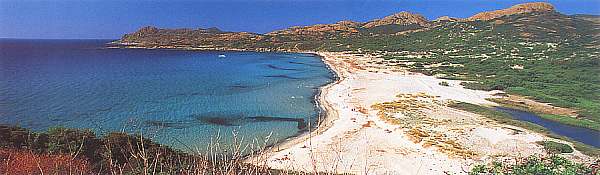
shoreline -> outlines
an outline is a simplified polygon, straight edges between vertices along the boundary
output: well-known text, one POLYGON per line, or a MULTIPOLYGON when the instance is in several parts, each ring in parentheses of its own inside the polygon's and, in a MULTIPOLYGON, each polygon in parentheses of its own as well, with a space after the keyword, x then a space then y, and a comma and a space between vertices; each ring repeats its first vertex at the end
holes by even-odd
MULTIPOLYGON (((348 54, 339 52, 316 52, 323 60, 340 78, 335 82, 324 86, 318 98, 318 102, 326 112, 326 116, 318 127, 297 137, 291 138, 248 160, 256 164, 278 169, 307 172, 353 173, 440 174, 446 172, 463 173, 473 164, 493 160, 498 156, 506 158, 544 153, 543 148, 535 142, 546 140, 556 140, 523 128, 498 123, 479 115, 447 107, 443 101, 452 100, 469 102, 475 104, 496 106, 493 102, 487 101, 495 92, 480 91, 465 89, 458 85, 460 81, 437 79, 433 77, 392 70, 365 64, 377 57, 348 54), (418 98, 415 104, 432 97, 434 103, 421 104, 426 108, 416 109, 416 113, 423 113, 414 124, 396 124, 380 117, 381 112, 370 105, 395 100, 398 93, 418 98), (443 137, 414 137, 411 133, 415 130, 426 135, 434 135, 443 133, 443 137), (437 84, 442 81, 450 83, 450 87, 443 87, 437 84)), ((576 159, 587 157, 577 151, 566 156, 576 159)), ((396 117, 404 118, 400 112, 387 117, 393 121, 396 117)))
MULTIPOLYGON (((415 93, 421 90, 436 96, 435 92, 445 87, 437 87, 437 81, 449 81, 452 88, 459 87, 455 80, 437 79, 431 76, 417 75, 410 73, 399 74, 382 68, 359 68, 364 65, 335 60, 346 56, 355 59, 369 57, 337 52, 284 52, 280 53, 295 53, 312 54, 319 57, 330 71, 334 74, 334 81, 320 87, 314 99, 320 111, 317 119, 317 126, 310 126, 306 130, 265 147, 264 152, 255 152, 245 158, 246 162, 278 169, 308 172, 361 173, 370 172, 369 168, 373 168, 376 173, 380 171, 412 174, 426 172, 430 174, 438 174, 445 171, 460 173, 470 165, 491 160, 502 154, 508 154, 507 158, 516 156, 515 153, 524 151, 526 155, 543 154, 543 148, 534 142, 549 140, 555 140, 542 133, 533 132, 526 128, 498 124, 469 112, 452 109, 442 109, 447 113, 452 113, 468 119, 473 123, 457 128, 469 133, 452 135, 451 138, 462 144, 464 150, 478 152, 478 157, 462 160, 452 157, 456 152, 446 152, 444 146, 425 146, 430 143, 420 142, 414 143, 407 135, 407 129, 398 128, 379 119, 367 118, 371 116, 376 116, 377 110, 367 110, 366 119, 353 121, 361 123, 356 127, 337 124, 338 120, 349 121, 347 117, 357 118, 354 114, 348 115, 350 108, 356 113, 354 106, 348 102, 337 98, 332 100, 331 95, 344 95, 336 85, 345 84, 348 95, 359 88, 352 88, 347 79, 350 75, 354 79, 350 83, 377 81, 383 81, 382 86, 397 86, 398 84, 389 81, 395 79, 425 85, 425 89, 413 89, 404 86, 401 91, 378 92, 389 97, 371 99, 364 107, 368 108, 375 102, 383 102, 393 100, 395 95, 409 91, 415 93), (320 154, 331 157, 327 152, 333 139, 344 133, 351 132, 355 135, 360 135, 365 128, 379 128, 375 131, 364 131, 377 133, 363 133, 363 137, 378 137, 385 134, 400 131, 395 137, 376 138, 377 142, 384 142, 388 139, 397 144, 391 144, 401 148, 408 152, 394 155, 376 155, 384 161, 380 163, 365 163, 362 169, 357 169, 352 165, 340 168, 337 164, 344 164, 347 158, 340 158, 334 161, 328 160, 313 160, 320 154), (415 162, 419 162, 419 166, 431 169, 413 171, 415 162), (471 146, 467 144, 470 139, 486 142, 471 146), (403 165, 392 165, 384 163, 397 160, 403 165), (356 77, 364 74, 373 75, 373 77, 356 77), (523 133, 519 134, 510 133, 511 129, 523 133), (327 164, 336 164, 333 168, 325 166, 327 164), (378 164, 385 164, 378 168, 371 167, 378 164), (344 108, 339 108, 341 104, 345 104, 344 108), (499 133, 501 138, 494 138, 499 133), (510 146, 514 148, 497 148, 510 146), (392 76, 400 74, 400 78, 392 76)), ((441 99, 463 101, 484 106, 502 106, 486 100, 489 96, 481 96, 481 94, 495 93, 464 89, 460 87, 456 96, 442 92, 441 99), (460 98, 461 93, 468 97, 460 98)), ((356 151, 340 151, 335 154, 356 154, 355 160, 363 157, 369 157, 371 152, 375 151, 381 154, 393 152, 396 148, 388 147, 384 149, 367 150, 367 156, 362 155, 356 151)), ((587 158, 577 151, 565 156, 580 160, 587 158)), ((360 144, 344 142, 341 138, 339 144, 342 148, 349 147, 355 147, 360 144)), ((343 139, 364 141, 365 139, 344 135, 343 139)), ((430 132, 441 132, 430 128, 424 128, 430 132)), ((182 48, 166 50, 187 50, 182 48)), ((365 140, 368 148, 369 139, 365 140)), ((433 115, 441 115, 433 111, 433 115)), ((310 125, 315 122, 309 121, 310 125)))
MULTIPOLYGON (((316 52, 295 52, 298 53, 311 54, 321 59, 326 66, 334 75, 333 81, 323 86, 319 87, 318 93, 315 96, 315 102, 318 107, 320 111, 317 117, 317 126, 308 126, 309 130, 303 132, 301 131, 298 135, 294 135, 287 138, 270 146, 268 146, 266 150, 271 151, 279 151, 290 147, 308 139, 313 135, 318 135, 331 127, 333 121, 338 118, 337 111, 331 107, 330 103, 324 98, 325 94, 329 93, 331 87, 343 81, 343 77, 340 76, 339 71, 334 68, 328 63, 325 61, 324 56, 316 52)), ((252 159, 251 155, 247 160, 252 159)), ((313 123, 309 121, 308 123, 313 123)))

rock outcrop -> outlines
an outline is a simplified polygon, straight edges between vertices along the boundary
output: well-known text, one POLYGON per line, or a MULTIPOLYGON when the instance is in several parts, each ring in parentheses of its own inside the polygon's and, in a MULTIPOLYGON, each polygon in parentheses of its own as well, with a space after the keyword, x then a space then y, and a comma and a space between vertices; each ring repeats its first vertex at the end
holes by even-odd
POLYGON ((440 17, 432 21, 433 22, 445 22, 443 21, 450 22, 461 21, 464 19, 452 17, 447 16, 443 16, 441 17, 440 17))
POLYGON ((378 19, 368 22, 361 27, 367 28, 371 28, 379 26, 394 24, 399 25, 409 25, 416 24, 420 26, 429 26, 429 22, 426 18, 421 15, 417 14, 413 14, 408 12, 401 12, 382 18, 383 19, 378 19))
POLYGON ((553 12, 555 9, 553 5, 549 3, 541 2, 535 2, 531 3, 526 3, 515 5, 511 7, 506 9, 498 10, 487 12, 482 12, 470 17, 466 19, 467 21, 482 20, 489 20, 508 15, 535 12, 553 12))

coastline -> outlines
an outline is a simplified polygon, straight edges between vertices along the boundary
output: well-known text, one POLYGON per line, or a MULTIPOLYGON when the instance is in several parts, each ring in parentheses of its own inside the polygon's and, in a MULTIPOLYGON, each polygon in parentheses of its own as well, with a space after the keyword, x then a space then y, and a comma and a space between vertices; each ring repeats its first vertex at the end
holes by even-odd
MULTIPOLYGON (((365 56, 334 52, 316 52, 327 66, 339 77, 336 81, 322 87, 317 102, 325 112, 325 116, 316 129, 288 139, 269 148, 261 154, 248 157, 247 162, 278 169, 307 172, 356 173, 430 174, 441 174, 448 172, 463 174, 471 165, 481 162, 487 162, 499 157, 519 157, 544 153, 543 147, 535 142, 549 140, 564 142, 523 128, 502 124, 472 113, 451 108, 445 105, 446 101, 462 101, 482 105, 496 106, 498 104, 485 100, 492 97, 496 92, 481 91, 465 89, 458 85, 461 81, 443 80, 399 70, 393 70, 366 63, 378 58, 374 56, 365 56), (425 99, 418 96, 430 97, 434 103, 420 104, 425 108, 415 109, 419 113, 423 113, 419 122, 432 124, 398 124, 383 119, 380 112, 371 105, 394 100, 398 94, 419 98, 409 103, 419 103, 425 99), (427 136, 415 138, 413 134, 415 130, 426 135, 446 135, 442 137, 427 136), (442 81, 448 81, 451 87, 442 87, 437 84, 442 81)), ((566 156, 581 160, 587 160, 586 156, 577 151, 566 156)), ((391 121, 398 117, 403 118, 401 113, 392 115, 391 121)))
MULTIPOLYGON (((353 83, 361 82, 368 83, 372 80, 377 81, 384 81, 382 85, 393 84, 389 80, 400 81, 407 81, 409 85, 398 90, 380 93, 387 96, 371 99, 364 107, 368 108, 376 102, 393 101, 397 93, 420 93, 424 91, 434 96, 447 100, 466 101, 470 103, 486 106, 499 106, 490 100, 496 92, 488 92, 464 89, 458 85, 460 81, 438 79, 401 70, 391 70, 373 65, 357 64, 348 60, 371 60, 379 58, 370 55, 364 56, 338 52, 299 52, 281 51, 285 53, 298 53, 313 54, 319 57, 327 67, 335 76, 335 80, 321 87, 315 97, 315 104, 322 110, 317 118, 317 126, 310 126, 308 131, 303 131, 266 147, 262 152, 256 152, 246 157, 244 161, 257 165, 286 170, 309 172, 360 173, 374 172, 381 173, 417 174, 425 172, 425 174, 439 174, 446 172, 463 173, 472 164, 490 161, 502 154, 507 154, 507 158, 545 153, 543 148, 535 142, 548 140, 566 143, 561 140, 550 138, 546 134, 533 132, 525 128, 503 125, 469 112, 444 108, 442 112, 449 112, 468 119, 485 126, 481 127, 468 126, 457 128, 469 132, 452 137, 466 145, 468 140, 474 138, 487 143, 480 143, 470 148, 463 147, 461 151, 472 152, 480 152, 478 157, 463 157, 457 160, 456 152, 448 151, 443 147, 428 146, 427 142, 414 142, 405 128, 399 128, 381 120, 369 118, 377 115, 377 110, 366 110, 366 118, 350 121, 361 124, 350 126, 336 124, 342 118, 348 124, 348 116, 352 117, 356 115, 347 112, 360 113, 360 109, 346 101, 332 97, 344 95, 344 90, 350 98, 351 91, 359 89, 348 83, 348 77, 353 77, 353 83), (393 144, 384 149, 365 150, 367 156, 356 150, 349 153, 357 155, 352 158, 335 158, 331 161, 331 155, 318 155, 330 151, 327 147, 331 147, 333 138, 350 133, 355 134, 366 128, 378 128, 377 134, 367 133, 362 137, 375 137, 394 132, 401 131, 393 137, 383 136, 377 142, 390 140, 399 145, 410 145, 398 152, 393 144), (365 163, 358 168, 352 163, 348 166, 347 162, 352 162, 370 155, 374 151, 382 154, 396 151, 396 155, 389 156, 383 155, 377 155, 383 157, 380 163, 365 163), (436 86, 439 81, 449 81, 452 88, 458 87, 456 95, 449 95, 446 91, 436 95, 435 91, 445 88, 436 86), (420 88, 412 89, 411 83, 419 85, 424 85, 426 89, 420 88), (413 170, 414 166, 430 168, 429 170, 413 170), (390 165, 389 163, 397 160, 403 165, 390 165), (374 77, 355 77, 364 74, 374 77), (388 161, 388 165, 375 166, 388 161), (512 131, 522 132, 521 134, 509 133, 512 131), (509 149, 496 148, 514 146, 509 149), (320 161, 318 156, 327 157, 320 161), (462 95, 470 96, 465 98, 458 97, 462 95), (327 165, 335 164, 334 168, 327 165), (347 60, 340 61, 340 57, 347 60), (502 138, 493 138, 498 135, 502 138), (332 127, 337 127, 330 132, 332 127), (399 79, 392 76, 399 76, 399 79), (480 153, 490 151, 490 153, 480 153)), ((567 156, 574 159, 581 160, 589 159, 578 151, 567 156)), ((365 144, 369 146, 368 139, 345 136, 341 139, 350 139, 367 140, 365 144)), ((334 143, 341 147, 351 147, 356 145, 345 143, 334 143)), ((439 115, 435 111, 429 114, 439 115)), ((344 154, 340 151, 334 154, 344 154)))
MULTIPOLYGON (((569 125, 597 130, 596 127, 592 126, 587 123, 580 123, 577 120, 577 110, 574 109, 555 106, 548 103, 536 101, 524 96, 513 94, 507 94, 503 92, 500 98, 493 98, 485 99, 493 103, 489 104, 485 104, 484 106, 500 106, 533 112, 543 117, 542 115, 550 116, 544 118, 564 124, 569 125)), ((198 51, 221 52, 225 51, 230 52, 261 52, 284 53, 298 53, 311 54, 319 56, 319 53, 314 51, 296 51, 284 49, 272 49, 266 48, 246 49, 223 47, 189 47, 167 46, 159 46, 153 47, 139 46, 135 44, 124 44, 113 41, 113 42, 106 43, 108 49, 133 49, 156 50, 175 50, 198 51)), ((329 65, 325 65, 331 70, 332 70, 329 65)))
MULTIPOLYGON (((308 128, 309 130, 287 138, 273 145, 268 146, 266 150, 269 152, 282 150, 287 149, 303 141, 310 139, 314 135, 318 135, 328 129, 332 126, 332 122, 338 118, 338 114, 336 110, 331 107, 330 103, 325 98, 326 94, 328 94, 331 90, 332 86, 340 83, 343 79, 338 70, 333 67, 325 61, 324 56, 317 52, 296 52, 299 53, 312 54, 321 59, 329 70, 334 74, 334 78, 332 82, 320 87, 316 96, 315 97, 315 102, 321 112, 317 118, 317 126, 309 126, 308 128)), ((247 160, 249 162, 257 157, 250 156, 247 160)), ((311 122, 307 122, 308 124, 313 123, 311 122)))
POLYGON ((161 1, 132 2, 93 1, 47 5, 42 1, 0 3, 11 8, 5 14, 7 27, 0 41, 0 83, 0 174, 211 174, 215 175, 290 174, 478 175, 489 174, 600 174, 600 19, 600 1, 506 1, 499 3, 488 1, 453 1, 447 0, 421 5, 391 1, 354 2, 334 1, 308 2, 278 1, 237 2, 187 1, 168 3, 161 1))

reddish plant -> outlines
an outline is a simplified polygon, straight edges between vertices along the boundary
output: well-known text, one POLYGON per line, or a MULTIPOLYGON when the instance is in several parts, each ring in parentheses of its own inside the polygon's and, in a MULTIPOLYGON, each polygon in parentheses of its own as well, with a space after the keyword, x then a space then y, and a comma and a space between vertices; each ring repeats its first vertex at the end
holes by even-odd
POLYGON ((45 154, 36 154, 30 151, 24 150, 14 149, 0 148, 0 174, 89 174, 91 168, 88 161, 84 159, 76 158, 72 156, 64 154, 57 154, 53 155, 45 154))

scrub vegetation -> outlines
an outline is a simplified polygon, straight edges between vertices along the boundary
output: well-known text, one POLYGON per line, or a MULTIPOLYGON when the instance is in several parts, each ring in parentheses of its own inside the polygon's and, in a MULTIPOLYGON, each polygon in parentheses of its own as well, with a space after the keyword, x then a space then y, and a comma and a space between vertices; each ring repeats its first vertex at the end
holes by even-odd
MULTIPOLYGON (((210 151, 195 153, 185 153, 154 142, 139 135, 122 133, 111 133, 98 137, 92 131, 57 127, 51 128, 44 132, 35 132, 19 127, 0 125, 0 174, 233 174, 269 174, 273 173, 282 174, 290 173, 244 163, 242 154, 244 147, 237 145, 226 147, 218 144, 218 140, 205 146, 210 151)), ((257 143, 254 151, 261 151, 265 146, 257 143)))
POLYGON ((530 156, 530 157, 500 161, 495 161, 487 165, 477 165, 472 168, 469 174, 473 175, 484 174, 513 175, 548 174, 546 175, 554 174, 567 175, 565 174, 576 175, 597 174, 597 167, 573 162, 565 158, 555 155, 545 157, 543 156, 530 156))

